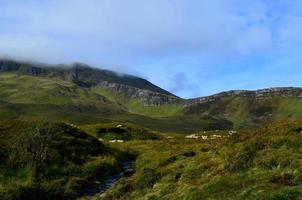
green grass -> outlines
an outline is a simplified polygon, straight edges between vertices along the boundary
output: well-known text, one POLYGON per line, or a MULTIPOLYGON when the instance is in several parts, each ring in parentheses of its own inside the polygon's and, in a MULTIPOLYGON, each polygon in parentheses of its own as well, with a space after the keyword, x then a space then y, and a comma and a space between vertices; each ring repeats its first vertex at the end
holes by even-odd
POLYGON ((114 122, 116 123, 107 123, 88 125, 81 126, 78 128, 80 128, 89 134, 95 137, 104 139, 105 140, 114 140, 114 139, 127 141, 132 140, 157 140, 161 138, 161 134, 157 132, 132 124, 128 123, 120 123, 114 122))
POLYGON ((183 107, 180 105, 171 104, 167 105, 157 106, 144 106, 139 102, 134 100, 130 100, 125 104, 129 112, 136 114, 141 114, 146 116, 157 117, 168 117, 180 115, 182 114, 183 107))
POLYGON ((116 173, 120 170, 119 163, 126 159, 132 159, 133 155, 106 146, 97 139, 74 127, 61 123, 34 122, 9 121, 0 123, 0 199, 74 199, 80 196, 82 187, 88 187, 96 181, 102 182, 106 176, 116 173))
POLYGON ((298 99, 282 99, 282 101, 280 102, 276 116, 277 119, 292 118, 297 119, 302 118, 302 101, 298 99))
POLYGON ((229 129, 233 126, 227 121, 219 118, 199 117, 201 116, 181 117, 181 106, 177 105, 168 105, 156 107, 147 107, 142 105, 136 101, 128 99, 116 94, 109 90, 99 87, 86 88, 80 87, 74 83, 60 78, 39 76, 39 77, 22 75, 11 73, 6 73, 0 72, 0 119, 5 120, 17 119, 25 121, 36 120, 45 120, 55 122, 64 122, 76 124, 91 124, 107 122, 119 122, 136 124, 153 130, 167 132, 178 132, 182 133, 193 132, 204 129, 218 129, 225 128, 229 129))
POLYGON ((97 108, 102 106, 113 107, 109 101, 104 97, 95 93, 91 93, 87 90, 79 87, 71 82, 62 80, 57 78, 23 76, 15 74, 5 73, 0 73, 0 97, 2 101, 13 103, 32 104, 30 103, 41 104, 68 105, 92 106, 97 108))
MULTIPOLYGON (((302 137, 301 133, 302 127, 302 122, 280 122, 252 131, 245 131, 235 134, 228 138, 222 138, 213 140, 191 139, 186 139, 178 137, 173 139, 165 139, 158 141, 131 141, 126 143, 115 145, 119 148, 124 149, 134 149, 140 153, 135 163, 136 172, 132 177, 123 179, 118 185, 109 191, 103 199, 189 199, 191 200, 198 199, 287 199, 300 200, 302 196, 302 161, 301 157, 302 149, 302 137)), ((225 135, 225 132, 214 132, 211 134, 220 134, 225 135)))
MULTIPOLYGON (((44 199, 55 198, 63 199, 80 197, 81 188, 97 180, 103 181, 106 176, 119 171, 119 163, 123 160, 136 158, 134 165, 135 172, 132 176, 122 178, 118 184, 110 189, 102 199, 187 199, 191 200, 198 199, 285 199, 300 200, 302 195, 302 133, 302 121, 283 121, 271 124, 258 129, 238 132, 231 135, 226 131, 211 131, 196 133, 200 135, 222 135, 213 139, 188 139, 183 135, 166 133, 162 135, 130 123, 121 124, 120 122, 80 126, 79 128, 60 123, 7 121, 0 123, 0 199, 33 199, 39 196, 44 199), (106 142, 102 144, 97 138, 102 137, 104 133, 112 135, 125 134, 130 137, 125 139, 124 143, 111 144, 106 142), (155 141, 153 136, 157 136, 155 141)), ((99 199, 99 194, 94 197, 83 197, 83 199, 99 199)))
POLYGON ((141 105, 143 104, 138 101, 133 99, 130 99, 122 95, 114 93, 114 92, 107 88, 95 87, 96 88, 92 88, 92 91, 103 96, 104 96, 111 101, 116 103, 118 105, 122 105, 125 109, 126 107, 127 111, 133 114, 137 114, 152 117, 168 117, 180 115, 182 114, 183 107, 181 105, 173 104, 158 106, 147 106, 141 105))
POLYGON ((46 120, 56 122, 65 122, 77 124, 91 124, 107 122, 116 122, 131 123, 157 131, 166 132, 191 133, 202 130, 231 129, 240 129, 257 127, 275 120, 288 119, 301 119, 302 104, 299 99, 281 98, 276 97, 271 99, 263 100, 254 100, 240 97, 230 98, 223 98, 215 104, 199 105, 184 108, 179 104, 175 104, 159 106, 144 106, 137 100, 127 98, 108 89, 97 86, 93 86, 88 88, 82 87, 71 81, 60 76, 35 76, 21 75, 17 73, 8 72, 0 72, 0 119, 5 120, 17 119, 22 120, 46 120))
POLYGON ((266 124, 276 121, 286 119, 302 119, 302 101, 297 98, 275 97, 264 99, 254 99, 251 97, 242 97, 238 96, 230 98, 230 97, 223 98, 214 103, 207 103, 199 105, 188 107, 184 109, 185 116, 198 116, 207 114, 211 116, 219 117, 227 119, 234 123, 234 129, 242 129, 259 127, 266 124))
POLYGON ((100 87, 90 88, 82 88, 69 81, 67 81, 57 78, 28 76, 11 73, 0 73, 0 119, 5 120, 10 120, 14 119, 21 120, 45 120, 55 122, 65 122, 77 124, 91 124, 103 122, 121 122, 125 123, 130 122, 156 131, 189 133, 203 129, 216 128, 214 129, 229 128, 232 126, 228 122, 221 119, 198 117, 184 117, 178 116, 182 107, 175 105, 170 105, 155 107, 146 107, 133 100, 125 99, 109 90, 100 87))

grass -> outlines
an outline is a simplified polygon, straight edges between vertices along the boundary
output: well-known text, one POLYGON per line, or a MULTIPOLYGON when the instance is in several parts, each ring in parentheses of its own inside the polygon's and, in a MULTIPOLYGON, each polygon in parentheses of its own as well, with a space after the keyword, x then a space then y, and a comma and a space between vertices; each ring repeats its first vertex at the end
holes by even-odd
POLYGON ((90 185, 96 181, 102 182, 105 176, 116 173, 120 170, 120 163, 126 159, 132 159, 133 156, 126 152, 122 152, 118 150, 106 146, 97 139, 74 127, 61 123, 9 121, 0 123, 0 199, 72 199, 81 196, 81 189, 90 185))
MULTIPOLYGON (((123 179, 118 185, 110 190, 103 199, 188 199, 192 200, 197 199, 292 199, 299 200, 302 196, 302 161, 301 157, 302 149, 302 137, 301 133, 302 127, 302 122, 279 122, 256 130, 240 132, 229 137, 219 138, 214 140, 188 139, 177 137, 170 139, 164 139, 157 141, 132 141, 117 145, 118 148, 125 149, 134 149, 140 153, 135 163, 135 168, 136 172, 132 177, 123 179)), ((218 134, 225 135, 225 132, 212 132, 218 134)))
POLYGON ((168 132, 194 132, 198 130, 214 128, 217 129, 227 129, 232 127, 231 123, 225 120, 218 118, 201 117, 197 116, 187 117, 181 117, 181 105, 167 105, 156 107, 147 107, 142 105, 136 101, 124 98, 106 89, 97 86, 90 88, 80 87, 74 83, 60 78, 40 76, 29 76, 12 73, 6 73, 0 72, 0 119, 5 120, 10 120, 14 119, 26 121, 37 120, 45 120, 55 122, 64 122, 76 124, 90 124, 119 121, 124 123, 128 122, 154 130, 168 132))
POLYGON ((302 149, 302 121, 281 121, 257 129, 246 131, 241 131, 231 134, 227 131, 211 131, 196 133, 198 135, 207 135, 209 139, 190 139, 178 134, 160 134, 147 129, 128 123, 104 123, 80 126, 79 128, 60 123, 7 121, 0 124, 0 198, 5 199, 30 199, 41 198, 46 199, 55 198, 64 199, 68 198, 99 199, 99 195, 92 197, 81 197, 80 193, 82 188, 97 180, 103 181, 106 176, 116 173, 120 168, 119 163, 124 160, 136 158, 134 165, 135 172, 132 176, 122 178, 117 185, 111 188, 102 199, 212 199, 285 199, 300 200, 302 195, 302 161, 301 157, 302 149), (111 136, 119 136, 113 139, 125 139, 123 143, 102 143, 96 138, 112 139, 111 136), (120 136, 128 138, 117 138, 120 136))
POLYGON ((121 140, 125 141, 134 140, 157 140, 161 138, 161 134, 158 133, 149 129, 144 128, 133 124, 127 123, 103 123, 101 124, 97 124, 80 126, 81 129, 85 131, 89 134, 95 137, 104 139, 105 140, 121 140))
POLYGON ((0 94, 1 100, 12 103, 33 104, 31 103, 40 104, 69 105, 78 105, 98 107, 99 106, 113 107, 107 99, 103 96, 91 93, 83 88, 77 86, 71 82, 62 80, 57 78, 40 77, 22 76, 16 74, 4 73, 0 73, 0 88, 1 86, 0 94))
POLYGON ((133 114, 137 114, 152 117, 169 117, 174 116, 181 115, 183 108, 181 105, 173 104, 158 106, 147 106, 141 105, 143 104, 138 101, 133 99, 130 99, 122 95, 114 93, 114 92, 106 88, 96 87, 91 90, 96 93, 106 97, 107 98, 111 101, 116 103, 118 105, 122 105, 125 109, 126 107, 127 111, 133 114))
POLYGON ((282 99, 282 101, 280 103, 276 117, 277 119, 292 118, 297 119, 302 118, 302 104, 301 100, 297 99, 282 99))
POLYGON ((134 100, 130 100, 130 101, 126 103, 126 107, 128 108, 129 112, 136 114, 141 114, 146 116, 157 117, 168 117, 181 115, 183 108, 181 105, 172 104, 159 106, 158 107, 154 106, 150 106, 148 107, 144 106, 140 103, 139 102, 134 100))
POLYGON ((46 120, 56 122, 65 122, 77 124, 89 124, 113 122, 133 123, 154 130, 164 132, 193 133, 201 130, 218 129, 241 129, 255 127, 277 120, 289 118, 294 119, 298 119, 302 118, 301 111, 302 106, 299 99, 285 98, 275 98, 263 100, 256 100, 238 97, 228 98, 223 98, 215 104, 207 104, 192 106, 185 108, 180 104, 174 104, 158 106, 145 106, 137 100, 127 98, 121 94, 117 94, 110 90, 96 85, 88 88, 82 87, 71 81, 60 76, 31 76, 10 72, 0 72, 0 119, 5 120, 17 119, 22 120, 46 120))

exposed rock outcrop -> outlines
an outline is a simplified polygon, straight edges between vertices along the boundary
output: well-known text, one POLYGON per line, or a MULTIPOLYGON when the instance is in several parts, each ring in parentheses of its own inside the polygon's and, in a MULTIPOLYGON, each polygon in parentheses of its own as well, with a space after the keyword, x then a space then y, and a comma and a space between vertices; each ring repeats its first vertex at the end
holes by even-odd
POLYGON ((248 99, 253 100, 261 100, 270 99, 275 97, 294 98, 301 98, 302 100, 302 88, 296 87, 279 87, 275 88, 271 88, 253 91, 243 90, 237 90, 225 92, 205 97, 196 98, 192 99, 189 99, 183 102, 183 106, 186 107, 201 104, 209 104, 216 103, 222 99, 239 97, 248 99))
POLYGON ((221 93, 209 96, 185 100, 178 97, 144 79, 129 75, 124 75, 116 73, 112 71, 92 68, 85 64, 77 63, 70 65, 56 65, 52 66, 43 64, 24 62, 20 62, 3 58, 0 62, 0 71, 15 71, 19 74, 25 74, 35 76, 45 76, 58 77, 72 81, 81 87, 85 87, 88 88, 98 86, 110 89, 112 91, 127 98, 136 100, 140 102, 145 106, 158 106, 170 104, 181 104, 184 108, 199 105, 206 105, 205 108, 209 105, 217 103, 224 99, 233 98, 243 98, 252 101, 270 99, 275 97, 298 98, 302 98, 302 88, 287 87, 281 88, 272 88, 254 91, 242 90, 235 90, 221 93))
POLYGON ((162 89, 144 79, 129 75, 118 74, 112 71, 92 68, 85 64, 77 63, 70 65, 58 65, 52 66, 41 64, 28 63, 2 59, 4 60, 0 60, 0 71, 13 71, 19 74, 24 74, 34 76, 43 76, 58 77, 63 79, 72 81, 78 85, 78 86, 87 88, 99 86, 109 89, 127 98, 139 101, 145 106, 156 106, 179 103, 181 99, 165 90, 162 89))
POLYGON ((144 106, 159 106, 169 104, 175 104, 180 103, 181 99, 174 96, 165 95, 160 93, 152 92, 153 91, 144 90, 129 86, 115 83, 111 83, 107 81, 104 81, 99 84, 99 86, 110 89, 111 90, 116 93, 121 94, 128 98, 137 100, 141 102, 144 106))

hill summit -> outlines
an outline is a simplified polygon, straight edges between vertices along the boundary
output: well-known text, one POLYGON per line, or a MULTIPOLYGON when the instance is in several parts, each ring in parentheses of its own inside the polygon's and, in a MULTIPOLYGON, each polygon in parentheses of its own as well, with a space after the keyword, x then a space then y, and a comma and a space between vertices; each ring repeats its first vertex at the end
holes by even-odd
POLYGON ((122 74, 112 71, 94 68, 82 63, 52 65, 30 62, 22 62, 3 58, 0 62, 0 106, 2 113, 0 119, 28 119, 43 118, 80 123, 90 123, 106 121, 125 121, 164 131, 172 131, 179 130, 189 132, 207 129, 231 129, 252 127, 277 120, 288 119, 302 119, 302 88, 294 87, 288 87, 272 88, 253 91, 243 90, 224 92, 210 96, 191 99, 183 99, 159 87, 144 79, 130 75, 122 74))

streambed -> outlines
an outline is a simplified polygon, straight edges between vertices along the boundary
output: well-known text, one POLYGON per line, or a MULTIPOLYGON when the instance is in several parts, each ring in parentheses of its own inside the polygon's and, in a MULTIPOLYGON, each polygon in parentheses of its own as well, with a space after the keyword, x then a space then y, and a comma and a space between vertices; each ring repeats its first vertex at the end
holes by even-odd
POLYGON ((133 169, 132 167, 133 161, 127 161, 122 163, 122 172, 106 177, 103 183, 102 183, 98 181, 95 182, 90 186, 81 190, 81 195, 84 196, 92 196, 96 194, 100 194, 100 195, 104 194, 107 190, 114 186, 122 177, 128 176, 133 174, 133 169))

